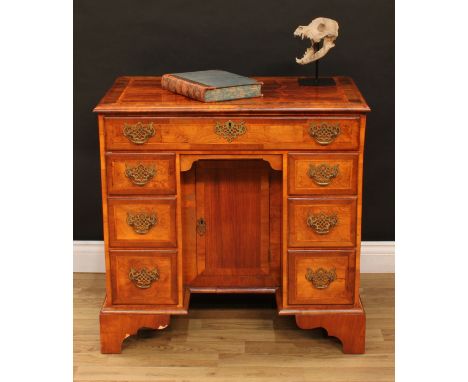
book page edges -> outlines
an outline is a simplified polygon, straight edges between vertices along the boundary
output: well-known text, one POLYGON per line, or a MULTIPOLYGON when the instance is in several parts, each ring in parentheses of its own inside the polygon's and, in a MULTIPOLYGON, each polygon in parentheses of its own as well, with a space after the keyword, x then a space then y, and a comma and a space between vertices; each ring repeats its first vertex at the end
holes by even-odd
POLYGON ((263 96, 261 93, 261 84, 254 84, 248 85, 237 86, 222 88, 218 88, 211 90, 206 90, 204 97, 204 101, 207 102, 225 101, 238 99, 259 97, 263 96))

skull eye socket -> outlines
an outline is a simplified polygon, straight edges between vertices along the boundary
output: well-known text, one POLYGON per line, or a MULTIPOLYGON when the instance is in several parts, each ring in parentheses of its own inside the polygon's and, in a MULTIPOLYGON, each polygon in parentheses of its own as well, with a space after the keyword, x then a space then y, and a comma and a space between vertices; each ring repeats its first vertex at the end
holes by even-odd
POLYGON ((325 29, 325 25, 324 23, 320 23, 317 28, 319 30, 317 31, 323 32, 325 29))

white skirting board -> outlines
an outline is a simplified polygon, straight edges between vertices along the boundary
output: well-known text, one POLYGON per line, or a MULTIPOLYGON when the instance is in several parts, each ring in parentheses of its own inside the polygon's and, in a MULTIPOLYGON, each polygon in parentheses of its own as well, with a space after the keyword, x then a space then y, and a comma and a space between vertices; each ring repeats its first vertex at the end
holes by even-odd
MULTIPOLYGON (((361 273, 395 273, 395 268, 394 254, 395 250, 395 242, 391 241, 368 241, 361 244, 361 273)), ((73 268, 74 272, 105 273, 104 249, 104 245, 103 241, 74 241, 73 262, 73 268)))

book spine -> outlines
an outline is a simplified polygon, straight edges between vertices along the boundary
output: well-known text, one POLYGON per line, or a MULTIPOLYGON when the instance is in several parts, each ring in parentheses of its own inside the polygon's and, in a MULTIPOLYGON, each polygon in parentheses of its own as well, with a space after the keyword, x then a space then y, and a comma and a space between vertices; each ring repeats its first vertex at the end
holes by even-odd
POLYGON ((190 98, 195 99, 199 101, 205 102, 205 94, 206 90, 211 89, 196 83, 186 81, 182 79, 169 75, 163 75, 161 81, 161 87, 172 92, 186 96, 190 98))

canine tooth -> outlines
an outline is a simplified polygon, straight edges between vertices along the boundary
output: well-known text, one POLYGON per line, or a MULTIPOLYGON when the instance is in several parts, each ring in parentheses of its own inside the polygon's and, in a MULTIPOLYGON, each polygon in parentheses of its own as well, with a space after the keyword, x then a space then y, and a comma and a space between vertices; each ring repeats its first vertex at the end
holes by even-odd
POLYGON ((339 27, 338 23, 334 20, 322 17, 314 19, 308 26, 298 26, 294 32, 294 36, 300 36, 303 41, 305 38, 311 40, 311 47, 306 50, 302 59, 296 59, 297 62, 303 65, 310 63, 319 59, 326 55, 330 49, 335 46, 335 41, 338 36, 338 31, 339 27), (316 50, 314 44, 323 40, 322 48, 316 50))

